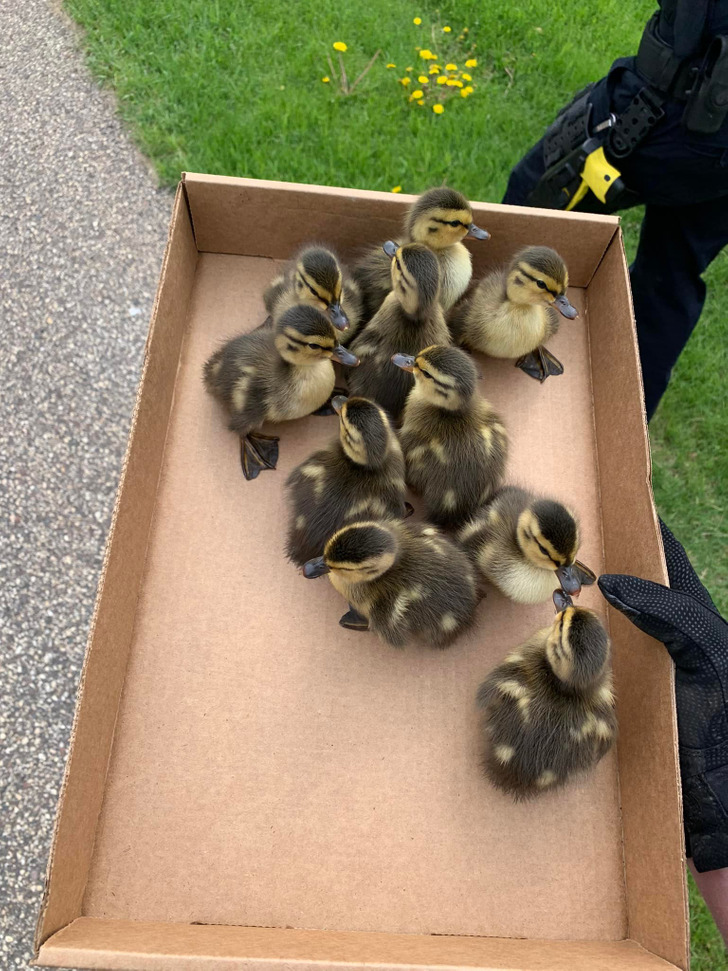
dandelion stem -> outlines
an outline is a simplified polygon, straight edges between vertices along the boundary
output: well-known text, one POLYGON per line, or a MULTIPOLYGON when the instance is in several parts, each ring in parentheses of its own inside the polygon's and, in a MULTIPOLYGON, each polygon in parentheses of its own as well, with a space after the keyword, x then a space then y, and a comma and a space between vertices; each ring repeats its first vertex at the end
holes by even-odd
POLYGON ((327 53, 326 57, 329 68, 329 73, 331 77, 335 77, 336 73, 334 67, 333 62, 329 54, 327 53))
POLYGON ((355 89, 372 67, 382 50, 378 49, 368 63, 364 69, 351 86, 349 93, 353 93, 355 89))
POLYGON ((348 86, 348 81, 344 65, 344 61, 341 52, 339 52, 339 59, 341 67, 341 86, 342 92, 346 95, 351 94, 350 90, 348 86))

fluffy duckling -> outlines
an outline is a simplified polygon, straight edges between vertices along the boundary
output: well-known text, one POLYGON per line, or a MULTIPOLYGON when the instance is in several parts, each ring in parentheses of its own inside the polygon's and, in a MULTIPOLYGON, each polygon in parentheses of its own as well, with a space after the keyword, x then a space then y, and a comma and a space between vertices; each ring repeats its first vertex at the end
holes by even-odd
POLYGON ((483 730, 486 748, 483 766, 492 784, 521 801, 554 789, 564 784, 576 773, 590 769, 605 755, 615 740, 617 729, 611 675, 607 666, 610 653, 609 638, 599 618, 589 610, 575 606, 563 591, 556 590, 553 597, 558 613, 552 626, 539 631, 494 669, 480 687, 476 698, 483 713, 483 730))
POLYGON ((582 586, 594 583, 596 576, 587 566, 575 559, 580 541, 578 524, 572 513, 562 504, 552 499, 540 498, 526 490, 515 486, 506 486, 496 492, 490 503, 459 531, 458 538, 473 559, 482 576, 498 587, 505 596, 518 603, 534 603, 548 601, 557 586, 561 586, 568 594, 578 595, 582 586))
POLYGON ((264 294, 264 302, 272 322, 294 304, 308 304, 327 313, 335 327, 343 333, 341 339, 344 344, 350 341, 362 323, 363 309, 360 288, 341 265, 332 251, 324 246, 306 246, 294 259, 289 267, 271 282, 264 294))
POLYGON ((386 414, 380 406, 364 398, 336 396, 331 403, 340 416, 339 436, 328 447, 313 454, 292 472, 287 482, 288 494, 291 510, 287 546, 287 556, 299 566, 321 553, 332 534, 349 522, 376 517, 397 519, 406 516, 404 465, 402 450, 386 414))
POLYGON ((500 418, 487 401, 476 393, 477 370, 470 356, 459 348, 436 345, 421 350, 415 357, 397 353, 392 359, 393 363, 414 374, 415 383, 406 400, 400 437, 405 456, 408 485, 425 500, 428 520, 445 527, 460 525, 484 503, 500 485, 504 474, 507 451, 507 435, 500 418))
MULTIPOLYGON (((469 201, 460 193, 443 186, 429 190, 417 199, 407 214, 404 223, 404 242, 420 242, 431 249, 438 258, 441 282, 440 301, 445 311, 449 310, 466 291, 472 276, 472 257, 461 241, 466 237, 489 239, 489 233, 475 225, 469 201)), ((364 297, 367 318, 375 314, 392 288, 388 260, 384 258, 379 247, 374 247, 354 269, 354 276, 361 286, 364 297)))
POLYGON ((393 289, 371 321, 351 344, 351 350, 361 359, 361 366, 349 376, 349 389, 352 394, 368 397, 382 405, 395 420, 399 418, 414 381, 412 375, 392 365, 391 360, 394 353, 415 354, 422 347, 434 344, 450 344, 450 336, 438 298, 439 288, 438 260, 428 248, 416 242, 399 248, 390 240, 383 247, 389 262, 393 289))
POLYGON ((538 246, 525 249, 517 254, 507 270, 493 272, 481 280, 471 296, 453 311, 450 324, 454 341, 495 358, 517 358, 516 365, 530 376, 542 382, 549 376, 563 373, 563 365, 542 345, 558 331, 560 314, 571 320, 579 314, 567 299, 568 273, 565 263, 553 249, 538 246))
POLYGON ((278 438, 262 435, 259 430, 265 421, 278 422, 300 418, 313 412, 328 400, 334 388, 334 371, 332 360, 351 366, 358 364, 357 358, 337 343, 333 324, 321 311, 311 306, 297 305, 285 311, 271 329, 258 329, 230 340, 211 356, 204 367, 204 379, 208 391, 220 399, 230 412, 229 428, 240 436, 242 468, 246 479, 254 479, 263 469, 275 469, 278 456, 278 438))
POLYGON ((323 555, 306 563, 303 569, 304 577, 313 578, 327 573, 334 588, 348 600, 351 610, 339 620, 342 626, 374 631, 381 639, 395 647, 401 647, 415 638, 436 647, 446 647, 471 624, 479 598, 475 574, 471 564, 462 550, 433 526, 413 525, 392 521, 367 521, 344 526, 328 540, 323 555))

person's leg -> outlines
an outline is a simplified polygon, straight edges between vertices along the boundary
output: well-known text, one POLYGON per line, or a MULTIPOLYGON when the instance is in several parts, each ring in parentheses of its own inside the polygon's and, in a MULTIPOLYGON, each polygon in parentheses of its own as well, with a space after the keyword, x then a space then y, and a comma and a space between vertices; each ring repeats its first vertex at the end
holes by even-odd
POLYGON ((701 275, 728 241, 728 195, 710 202, 697 205, 672 207, 647 205, 637 253, 630 271, 644 385, 647 419, 652 417, 667 386, 672 369, 698 320, 704 304, 706 288, 701 275))
POLYGON ((543 138, 530 149, 530 150, 517 164, 511 172, 505 194, 502 200, 504 204, 525 206, 528 197, 545 172, 543 153, 543 138))
POLYGON ((728 868, 710 871, 701 873, 695 870, 692 860, 688 860, 688 864, 700 892, 720 932, 727 947, 728 947, 728 868))

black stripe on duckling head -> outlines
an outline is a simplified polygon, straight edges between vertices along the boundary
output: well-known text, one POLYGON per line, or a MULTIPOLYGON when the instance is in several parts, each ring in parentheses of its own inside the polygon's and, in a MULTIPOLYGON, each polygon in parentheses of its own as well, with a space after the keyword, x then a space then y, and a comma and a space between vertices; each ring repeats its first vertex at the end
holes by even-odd
POLYGON ((438 259, 429 248, 419 243, 411 243, 402 247, 399 252, 398 257, 407 273, 416 282, 418 293, 418 306, 424 310, 432 306, 438 298, 440 284, 438 259))
POLYGON ((341 270, 335 254, 327 248, 322 246, 310 246, 302 250, 298 257, 296 262, 304 271, 316 287, 322 288, 327 294, 319 294, 336 299, 340 296, 341 282, 341 270))
POLYGON ((465 196, 455 190, 445 186, 433 188, 420 195, 409 210, 406 220, 406 229, 409 233, 419 217, 431 210, 437 209, 471 213, 471 207, 465 196))
POLYGON ((442 381, 447 387, 452 388, 463 398, 468 398, 474 394, 478 377, 478 371, 472 359, 468 353, 459 348, 442 345, 433 345, 421 351, 416 356, 416 363, 423 375, 428 374, 436 382, 442 381))
POLYGON ((332 323, 324 313, 311 305, 301 304, 296 304, 283 313, 276 323, 276 333, 285 335, 287 331, 294 330, 301 340, 313 338, 324 347, 330 349, 334 347, 337 343, 335 331, 332 323))
POLYGON ((607 660, 609 651, 609 640, 606 630, 596 614, 586 608, 570 606, 561 615, 561 626, 560 639, 570 663, 570 670, 566 682, 576 688, 585 688, 590 686, 601 672, 607 660))
POLYGON ((383 523, 363 522, 343 527, 328 540, 324 553, 325 562, 333 569, 355 569, 365 563, 385 559, 390 561, 396 556, 398 549, 398 542, 394 532, 383 523))
POLYGON ((550 543, 554 550, 564 558, 567 563, 571 563, 576 555, 579 542, 579 535, 578 526, 573 516, 564 505, 556 501, 547 499, 540 499, 533 502, 532 511, 537 521, 542 536, 550 543))
POLYGON ((568 285, 568 272, 565 262, 556 251, 551 248, 542 246, 533 246, 520 251, 513 259, 511 269, 516 269, 519 264, 524 264, 538 274, 542 274, 557 284, 558 293, 563 293, 568 285))
POLYGON ((388 418, 382 409, 372 401, 363 397, 354 396, 347 399, 342 419, 345 427, 349 427, 360 436, 359 442, 352 442, 353 446, 360 443, 364 448, 368 458, 372 460, 384 461, 388 446, 389 437, 392 433, 388 418))

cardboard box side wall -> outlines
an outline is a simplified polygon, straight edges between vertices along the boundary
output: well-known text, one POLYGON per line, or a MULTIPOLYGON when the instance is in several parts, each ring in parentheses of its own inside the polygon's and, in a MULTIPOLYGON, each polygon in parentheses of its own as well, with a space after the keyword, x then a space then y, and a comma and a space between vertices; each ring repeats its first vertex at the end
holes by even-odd
POLYGON ((563 942, 464 937, 304 931, 299 930, 149 923, 81 918, 57 934, 42 947, 41 955, 44 966, 121 969, 125 971, 308 971, 348 971, 365 966, 372 971, 438 971, 473 968, 490 971, 666 971, 675 968, 632 941, 608 942, 563 942))
POLYGON ((184 331, 183 323, 194 278, 197 255, 183 192, 179 188, 175 198, 169 235, 148 338, 141 381, 131 425, 130 437, 113 514, 81 678, 65 776, 61 791, 48 868, 45 893, 37 927, 35 946, 79 915, 93 849, 97 822, 103 799, 105 778, 135 621, 137 599, 144 572, 146 546, 154 510, 157 487, 174 387, 174 378, 184 331))
MULTIPOLYGON (((198 251, 287 259, 312 238, 325 240, 333 246, 351 245, 352 237, 361 248, 381 244, 384 239, 402 240, 402 219, 416 197, 363 190, 300 185, 270 181, 203 176, 187 172, 184 176, 198 251)), ((567 262, 571 286, 586 287, 616 231, 619 220, 610 216, 599 216, 473 203, 475 222, 493 235, 489 241, 468 240, 473 259, 475 280, 494 265, 509 262, 515 251, 535 241, 556 248, 567 262)))
MULTIPOLYGON (((610 609, 610 629, 614 647, 614 667, 620 724, 630 728, 621 732, 618 746, 629 929, 629 936, 684 969, 688 963, 688 918, 684 860, 675 850, 683 841, 676 726, 673 665, 667 652, 655 640, 637 631, 621 613, 610 609), (629 641, 629 651, 619 648, 629 641)), ((633 370, 639 371, 636 337, 609 325, 616 314, 626 314, 634 321, 628 289, 613 286, 611 281, 628 273, 621 238, 612 241, 587 294, 604 535, 606 573, 630 573, 664 584, 668 583, 657 517, 651 497, 649 445, 643 431, 645 424, 641 385, 632 379, 633 370), (632 367, 609 368, 608 361, 632 359, 632 367), (627 484, 634 481, 646 482, 647 489, 631 490, 627 484), (625 448, 625 443, 644 441, 643 448, 625 448)))

